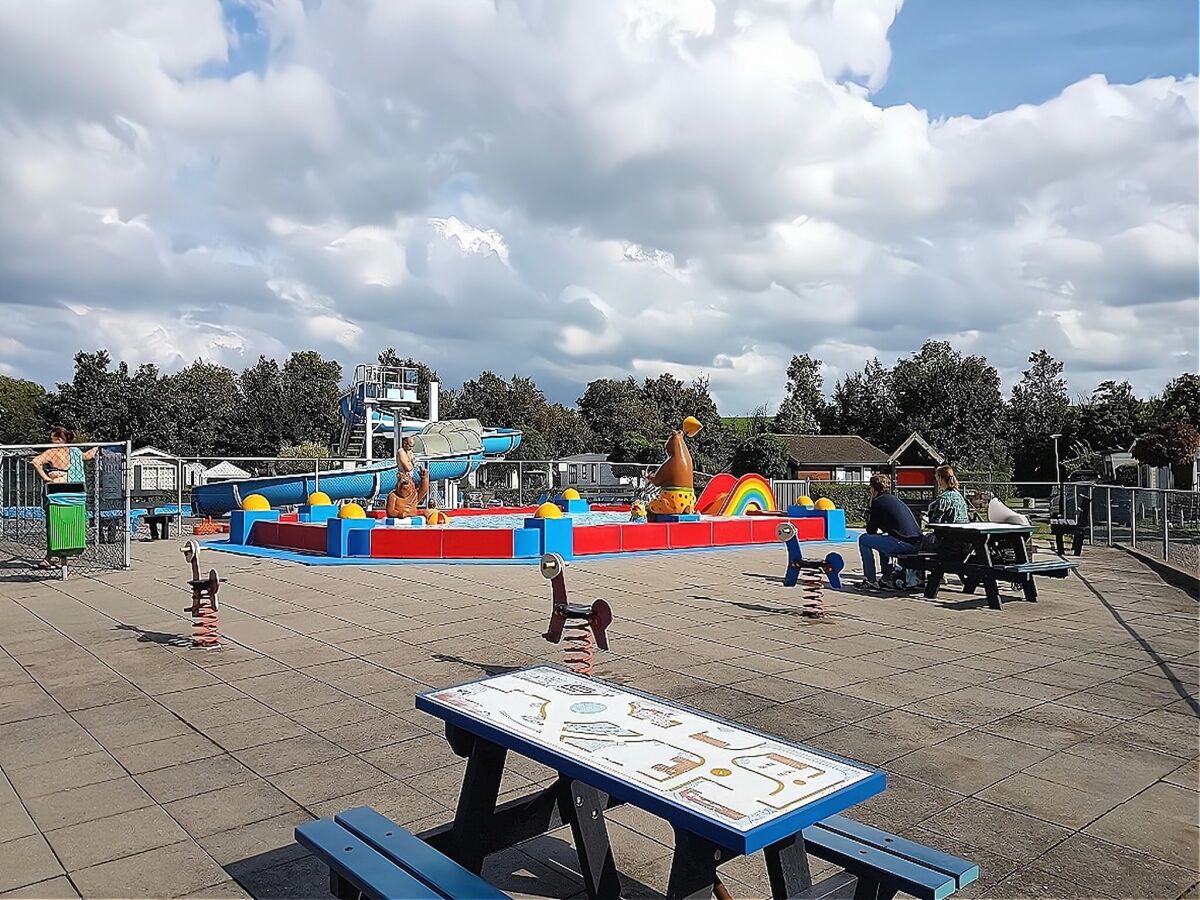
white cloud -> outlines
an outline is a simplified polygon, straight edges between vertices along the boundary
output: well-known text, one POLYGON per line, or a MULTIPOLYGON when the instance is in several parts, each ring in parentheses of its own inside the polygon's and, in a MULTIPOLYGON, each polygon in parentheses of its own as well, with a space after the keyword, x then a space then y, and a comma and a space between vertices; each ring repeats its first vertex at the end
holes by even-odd
POLYGON ((66 0, 29 10, 0 4, 0 295, 10 339, 0 343, 0 368, 51 382, 69 373, 69 348, 105 345, 116 355, 176 367, 198 356, 234 364, 310 346, 352 365, 389 344, 428 359, 451 382, 485 368, 534 375, 558 398, 572 400, 588 378, 627 373, 706 373, 730 413, 778 400, 791 353, 822 355, 831 379, 878 355, 887 362, 936 336, 988 355, 1010 381, 1039 346, 1064 358, 1075 390, 1117 374, 1147 392, 1197 364, 1197 79, 1158 78, 1127 86, 1087 77, 1049 101, 988 116, 934 120, 910 105, 879 109, 869 97, 887 78, 897 0, 630 0, 554 5, 530 0, 365 0, 357 4, 247 1, 272 49, 261 74, 213 75, 230 57, 232 39, 217 0, 66 0))

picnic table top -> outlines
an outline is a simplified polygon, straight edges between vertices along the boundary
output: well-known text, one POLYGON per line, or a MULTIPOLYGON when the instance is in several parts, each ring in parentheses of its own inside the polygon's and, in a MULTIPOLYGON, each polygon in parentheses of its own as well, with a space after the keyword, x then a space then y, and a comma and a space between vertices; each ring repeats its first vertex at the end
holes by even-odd
POLYGON ((1027 526, 1003 523, 983 522, 974 522, 972 523, 930 523, 929 527, 935 531, 962 532, 974 532, 986 534, 1031 534, 1037 529, 1032 524, 1027 526))
POLYGON ((416 706, 464 730, 529 757, 738 852, 751 853, 879 793, 886 785, 881 771, 773 737, 633 689, 548 666, 538 666, 418 695, 416 706))

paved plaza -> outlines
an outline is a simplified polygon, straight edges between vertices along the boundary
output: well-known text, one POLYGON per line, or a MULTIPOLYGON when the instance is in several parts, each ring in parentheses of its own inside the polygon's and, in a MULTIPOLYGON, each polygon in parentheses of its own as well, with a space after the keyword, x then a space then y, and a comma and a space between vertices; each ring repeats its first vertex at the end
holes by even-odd
MULTIPOLYGON (((415 693, 558 657, 562 651, 541 639, 549 617, 549 587, 532 566, 307 567, 209 552, 201 562, 219 567, 226 650, 206 654, 171 645, 189 630, 184 561, 173 541, 136 545, 133 569, 101 577, 42 582, 0 581, 0 897, 326 897, 327 871, 291 839, 295 824, 366 803, 415 831, 450 820, 465 764, 448 749, 439 721, 414 710, 415 693)), ((578 563, 566 575, 575 601, 607 597, 616 612, 611 652, 599 655, 597 674, 887 770, 888 790, 851 811, 851 816, 976 861, 982 876, 962 896, 1197 897, 1197 603, 1120 551, 1088 547, 1076 578, 1043 581, 1041 603, 1011 602, 993 612, 982 599, 945 591, 937 600, 827 592, 828 618, 819 622, 797 616, 798 594, 780 585, 785 550, 770 548, 578 563)), ((483 875, 508 893, 570 898, 583 890, 567 829, 488 858, 483 875)), ((649 816, 623 807, 611 812, 611 834, 628 896, 665 888, 672 844, 670 828, 649 816)), ((736 898, 769 894, 761 856, 724 865, 722 879, 736 898)), ((511 756, 501 799, 527 794, 551 775, 537 765, 511 756)))

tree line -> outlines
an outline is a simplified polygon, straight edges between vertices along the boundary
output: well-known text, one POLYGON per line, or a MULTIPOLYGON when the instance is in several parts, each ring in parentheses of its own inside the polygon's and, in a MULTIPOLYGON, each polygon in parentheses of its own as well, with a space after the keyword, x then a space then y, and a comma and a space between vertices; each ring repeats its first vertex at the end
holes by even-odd
MULTIPOLYGON (((1070 398, 1061 363, 1043 350, 1033 353, 1019 383, 1005 397, 998 371, 982 356, 962 353, 944 341, 930 341, 889 368, 875 358, 837 380, 827 398, 818 358, 794 355, 788 368, 785 398, 776 412, 763 408, 746 417, 722 417, 704 377, 686 382, 666 373, 655 378, 597 379, 588 384, 574 406, 549 401, 533 379, 485 372, 455 388, 442 387, 439 399, 440 418, 477 418, 486 426, 522 429, 525 438, 512 459, 553 459, 588 451, 605 453, 616 463, 655 463, 661 458, 663 441, 687 414, 697 416, 705 427, 691 443, 697 470, 787 476, 786 434, 857 434, 889 453, 916 430, 963 471, 1022 480, 1054 480, 1053 434, 1058 433, 1065 467, 1101 471, 1101 454, 1137 445, 1138 459, 1156 466, 1189 461, 1200 442, 1200 376, 1189 373, 1172 380, 1157 397, 1138 398, 1127 381, 1103 381, 1085 396, 1070 398)), ((281 362, 263 356, 242 372, 202 360, 170 375, 149 364, 131 368, 98 350, 75 354, 73 378, 48 390, 30 381, 0 375, 0 443, 43 443, 51 425, 64 424, 88 440, 130 440, 137 446, 151 445, 180 456, 311 456, 336 453, 342 427, 337 406, 343 387, 343 366, 312 351, 294 352, 281 362)), ((436 371, 389 348, 378 354, 379 364, 416 367, 419 377, 417 416, 428 414, 428 384, 440 380, 436 371)))

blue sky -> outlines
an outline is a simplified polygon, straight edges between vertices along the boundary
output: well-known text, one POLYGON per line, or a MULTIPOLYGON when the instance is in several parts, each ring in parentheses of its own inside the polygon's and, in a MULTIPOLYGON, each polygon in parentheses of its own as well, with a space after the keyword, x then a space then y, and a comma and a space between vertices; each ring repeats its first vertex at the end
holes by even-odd
POLYGON ((1151 76, 1195 74, 1197 69, 1197 1, 1193 0, 925 0, 907 0, 888 35, 894 52, 887 83, 872 99, 881 106, 911 103, 937 117, 967 114, 979 117, 1024 103, 1040 103, 1058 94, 1063 88, 1091 74, 1102 73, 1111 83, 1132 83, 1151 76))

